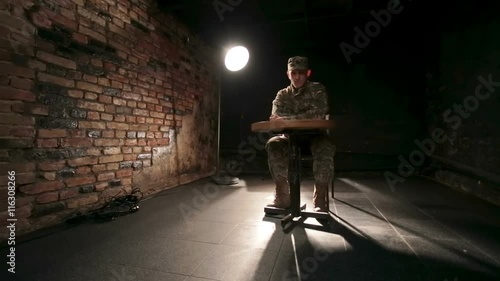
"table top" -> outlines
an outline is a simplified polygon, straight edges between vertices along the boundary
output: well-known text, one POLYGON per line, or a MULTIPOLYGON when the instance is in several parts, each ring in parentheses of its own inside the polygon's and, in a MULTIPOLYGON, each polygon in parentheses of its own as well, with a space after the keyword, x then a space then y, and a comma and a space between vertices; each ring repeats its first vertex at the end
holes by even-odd
POLYGON ((305 119, 299 120, 274 120, 257 122, 251 124, 251 132, 280 132, 294 130, 323 130, 331 129, 335 127, 335 122, 332 120, 305 119))

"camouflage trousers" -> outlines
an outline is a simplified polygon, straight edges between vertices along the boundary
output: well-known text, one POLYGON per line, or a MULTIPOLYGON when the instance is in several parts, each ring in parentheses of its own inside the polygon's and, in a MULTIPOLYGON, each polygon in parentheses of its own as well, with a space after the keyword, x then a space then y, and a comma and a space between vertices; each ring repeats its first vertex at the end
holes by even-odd
MULTIPOLYGON (((334 174, 334 157, 336 148, 331 139, 325 134, 317 134, 319 135, 309 136, 306 138, 299 138, 299 144, 303 147, 304 145, 309 147, 313 158, 313 173, 316 184, 328 184, 333 180, 334 174)), ((279 178, 288 178, 288 146, 289 140, 284 134, 270 138, 266 144, 266 148, 268 156, 268 163, 271 175, 275 180, 279 178)))

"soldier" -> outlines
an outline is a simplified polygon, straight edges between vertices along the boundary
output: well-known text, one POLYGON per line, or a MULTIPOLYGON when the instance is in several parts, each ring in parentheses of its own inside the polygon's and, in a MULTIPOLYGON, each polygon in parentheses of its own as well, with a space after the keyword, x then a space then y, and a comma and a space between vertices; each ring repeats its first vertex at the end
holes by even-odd
MULTIPOLYGON (((291 82, 289 86, 279 91, 274 100, 270 120, 325 119, 329 112, 328 97, 325 87, 321 83, 308 81, 311 72, 307 58, 296 56, 288 59, 287 75, 291 82)), ((335 146, 325 131, 318 131, 317 134, 304 138, 300 138, 298 142, 309 146, 313 157, 313 171, 315 183, 313 197, 313 203, 314 211, 327 212, 326 197, 327 189, 334 176, 334 162, 335 146)), ((288 172, 288 139, 284 134, 270 138, 266 145, 268 156, 268 163, 271 174, 276 184, 274 202, 268 206, 280 208, 290 208, 290 197, 289 184, 287 180, 288 172)))

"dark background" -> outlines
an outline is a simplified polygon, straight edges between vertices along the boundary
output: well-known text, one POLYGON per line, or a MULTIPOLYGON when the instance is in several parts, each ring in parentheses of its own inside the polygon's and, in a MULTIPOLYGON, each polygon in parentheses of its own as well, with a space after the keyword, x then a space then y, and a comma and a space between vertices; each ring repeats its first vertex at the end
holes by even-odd
MULTIPOLYGON (((465 96, 472 94, 479 74, 484 75, 498 70, 498 64, 493 63, 500 47, 498 36, 498 4, 494 1, 451 1, 405 0, 396 1, 403 8, 399 14, 392 14, 389 24, 381 29, 359 53, 351 56, 352 61, 348 63, 339 45, 342 41, 354 47, 355 27, 365 30, 367 24, 375 21, 373 14, 387 9, 389 0, 316 0, 304 1, 264 0, 218 1, 191 0, 162 2, 161 8, 171 12, 185 22, 204 40, 221 50, 235 44, 245 45, 250 51, 250 62, 243 71, 232 73, 227 71, 223 72, 221 150, 235 150, 253 134, 250 130, 251 123, 268 119, 276 92, 290 84, 285 74, 288 57, 299 55, 308 56, 313 73, 311 80, 323 83, 328 90, 332 117, 338 124, 333 136, 339 152, 387 155, 397 160, 396 155, 406 155, 415 148, 414 140, 429 137, 431 128, 443 126, 441 114, 455 103, 461 103, 465 96), (220 18, 214 6, 236 4, 220 18)), ((481 113, 487 131, 469 131, 475 126, 471 118, 467 127, 467 138, 479 139, 487 135, 498 139, 498 126, 491 126, 491 121, 499 119, 497 111, 491 108, 481 113)), ((443 150, 464 149, 458 140, 443 146, 443 150)), ((498 97, 489 101, 498 105, 498 97)), ((457 157, 458 162, 472 160, 457 157)), ((439 152, 446 157, 446 152, 439 152)))

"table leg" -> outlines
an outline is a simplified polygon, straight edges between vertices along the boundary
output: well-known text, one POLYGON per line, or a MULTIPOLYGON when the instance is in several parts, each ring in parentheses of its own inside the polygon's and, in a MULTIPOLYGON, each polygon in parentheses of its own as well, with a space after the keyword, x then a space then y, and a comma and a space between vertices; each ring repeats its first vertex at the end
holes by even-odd
POLYGON ((300 154, 298 144, 297 135, 293 133, 289 135, 289 156, 288 175, 290 190, 291 209, 291 213, 292 217, 296 217, 300 216, 301 211, 300 204, 300 154))

